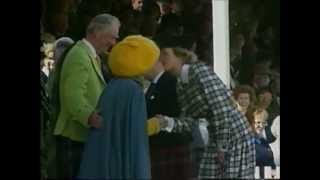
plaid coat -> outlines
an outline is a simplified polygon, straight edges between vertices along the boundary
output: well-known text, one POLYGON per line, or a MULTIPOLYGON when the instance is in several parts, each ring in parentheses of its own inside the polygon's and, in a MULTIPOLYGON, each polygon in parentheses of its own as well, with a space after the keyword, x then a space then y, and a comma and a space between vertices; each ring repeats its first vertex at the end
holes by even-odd
POLYGON ((253 132, 249 124, 243 115, 236 109, 231 100, 231 93, 211 68, 200 62, 195 63, 190 65, 188 75, 189 82, 185 84, 179 78, 177 88, 179 101, 182 108, 182 112, 180 118, 174 118, 176 124, 173 131, 181 132, 182 131, 191 131, 192 126, 198 125, 198 118, 206 118, 209 123, 208 129, 210 138, 208 146, 203 155, 203 159, 201 161, 199 174, 200 178, 254 178, 255 160, 255 149, 253 139, 253 132), (218 150, 225 152, 226 156, 225 165, 221 166, 216 159, 218 150))

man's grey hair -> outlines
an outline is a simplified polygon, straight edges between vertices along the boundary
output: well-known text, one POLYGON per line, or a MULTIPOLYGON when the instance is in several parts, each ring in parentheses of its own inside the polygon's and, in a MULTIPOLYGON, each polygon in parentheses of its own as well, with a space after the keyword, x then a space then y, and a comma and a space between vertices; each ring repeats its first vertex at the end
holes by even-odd
POLYGON ((73 44, 74 44, 74 42, 71 38, 67 37, 62 37, 57 40, 56 41, 54 44, 54 60, 57 62, 60 58, 62 54, 63 54, 65 50, 73 44))
POLYGON ((106 14, 101 14, 94 17, 89 24, 87 28, 86 34, 91 34, 97 32, 110 32, 112 27, 112 26, 116 25, 120 26, 120 22, 118 18, 109 14, 104 13, 106 14))

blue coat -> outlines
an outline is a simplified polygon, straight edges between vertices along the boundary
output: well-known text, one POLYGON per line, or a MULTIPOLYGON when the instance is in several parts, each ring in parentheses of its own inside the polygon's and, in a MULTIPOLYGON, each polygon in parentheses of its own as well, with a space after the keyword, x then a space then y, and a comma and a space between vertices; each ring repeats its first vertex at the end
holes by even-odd
POLYGON ((151 179, 150 170, 149 148, 147 132, 146 131, 146 124, 147 118, 145 100, 141 86, 133 80, 129 79, 112 79, 108 85, 104 90, 98 104, 98 108, 101 112, 103 119, 103 129, 91 129, 88 138, 84 151, 79 174, 77 179, 97 179, 101 180, 108 179, 151 179))

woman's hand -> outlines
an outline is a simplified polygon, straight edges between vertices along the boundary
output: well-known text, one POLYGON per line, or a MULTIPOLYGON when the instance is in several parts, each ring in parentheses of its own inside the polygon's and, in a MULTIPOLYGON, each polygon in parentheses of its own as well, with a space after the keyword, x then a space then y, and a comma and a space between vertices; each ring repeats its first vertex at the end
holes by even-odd
POLYGON ((218 162, 222 165, 224 164, 225 158, 225 153, 222 151, 218 151, 217 158, 218 162))
POLYGON ((158 114, 154 117, 158 118, 160 126, 160 129, 163 129, 167 127, 168 125, 168 120, 163 117, 165 116, 158 114))

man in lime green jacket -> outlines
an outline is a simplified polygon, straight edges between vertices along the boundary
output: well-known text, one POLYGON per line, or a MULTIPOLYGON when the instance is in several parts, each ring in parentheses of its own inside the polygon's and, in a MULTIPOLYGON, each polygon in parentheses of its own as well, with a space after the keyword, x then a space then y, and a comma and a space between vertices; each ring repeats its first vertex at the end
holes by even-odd
POLYGON ((58 174, 59 178, 70 179, 76 175, 80 164, 81 156, 83 149, 83 145, 86 140, 89 128, 100 128, 102 125, 102 120, 95 108, 102 91, 106 84, 101 71, 101 62, 97 54, 104 53, 112 46, 116 43, 120 24, 119 20, 114 16, 107 14, 100 14, 92 19, 87 28, 86 37, 75 44, 66 54, 61 71, 59 84, 60 104, 60 110, 54 133, 57 137, 57 150, 58 174))

